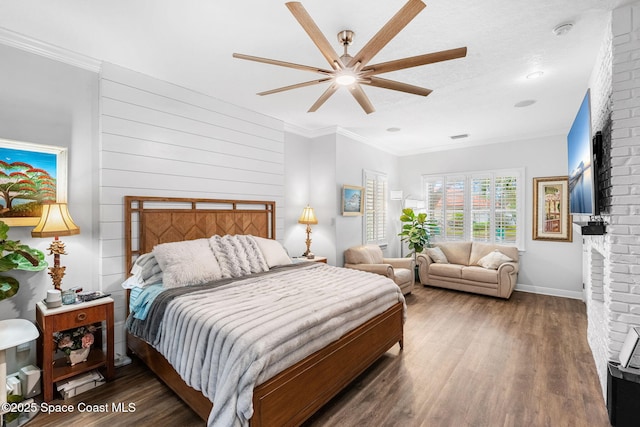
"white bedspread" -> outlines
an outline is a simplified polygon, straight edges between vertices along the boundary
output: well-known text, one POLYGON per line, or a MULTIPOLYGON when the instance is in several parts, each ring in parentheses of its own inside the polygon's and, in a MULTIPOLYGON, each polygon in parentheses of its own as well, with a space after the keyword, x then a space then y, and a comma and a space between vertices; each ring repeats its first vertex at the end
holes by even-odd
POLYGON ((404 299, 399 287, 391 280, 383 276, 354 270, 334 267, 319 263, 311 263, 297 268, 276 272, 257 278, 249 278, 210 290, 193 292, 176 298, 167 307, 154 347, 166 357, 188 385, 201 392, 215 404, 208 420, 208 426, 246 426, 253 413, 252 400, 254 388, 283 370, 336 340, 349 331, 404 299))

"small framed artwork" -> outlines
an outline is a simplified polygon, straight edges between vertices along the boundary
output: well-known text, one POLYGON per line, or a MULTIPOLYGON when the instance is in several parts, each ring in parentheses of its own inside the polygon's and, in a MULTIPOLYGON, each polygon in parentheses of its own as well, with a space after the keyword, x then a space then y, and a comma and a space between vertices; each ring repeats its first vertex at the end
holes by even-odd
POLYGON ((40 218, 42 203, 66 202, 67 196, 67 148, 0 139, 0 220, 11 226, 35 226, 40 218))
POLYGON ((533 240, 542 240, 564 242, 572 242, 572 225, 571 216, 569 210, 569 185, 567 176, 558 176, 554 177, 533 178, 534 207, 533 218, 533 240))
POLYGON ((342 216, 356 216, 363 215, 364 211, 364 198, 363 194, 364 188, 357 186, 343 185, 342 196, 342 216))

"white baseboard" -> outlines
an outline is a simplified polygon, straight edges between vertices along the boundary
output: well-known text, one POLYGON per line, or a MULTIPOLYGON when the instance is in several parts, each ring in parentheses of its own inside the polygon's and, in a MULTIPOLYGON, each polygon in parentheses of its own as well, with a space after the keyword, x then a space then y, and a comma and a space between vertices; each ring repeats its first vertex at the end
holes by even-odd
POLYGON ((581 291, 577 292, 577 291, 564 290, 560 289, 529 285, 517 284, 515 290, 518 291, 533 293, 546 295, 562 297, 574 299, 583 300, 583 292, 581 291))

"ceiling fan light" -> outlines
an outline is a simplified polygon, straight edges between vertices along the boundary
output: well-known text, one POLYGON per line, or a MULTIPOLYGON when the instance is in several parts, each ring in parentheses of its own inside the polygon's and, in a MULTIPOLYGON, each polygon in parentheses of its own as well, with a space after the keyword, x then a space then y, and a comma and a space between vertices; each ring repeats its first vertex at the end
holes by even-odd
POLYGON ((337 84, 343 86, 347 86, 351 85, 356 82, 356 78, 353 74, 347 73, 342 73, 344 74, 337 75, 335 80, 337 84))

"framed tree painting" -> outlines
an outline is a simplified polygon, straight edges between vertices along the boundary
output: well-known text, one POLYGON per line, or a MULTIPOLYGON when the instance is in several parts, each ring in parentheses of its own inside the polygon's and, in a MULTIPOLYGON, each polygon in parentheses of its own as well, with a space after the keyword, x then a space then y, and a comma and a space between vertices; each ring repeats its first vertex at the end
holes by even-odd
POLYGON ((11 226, 30 226, 38 224, 43 203, 66 202, 67 194, 67 149, 63 147, 51 146, 0 139, 0 220, 11 226))
POLYGON ((342 198, 342 216, 356 216, 363 215, 364 207, 364 199, 363 194, 364 188, 357 186, 343 185, 342 198))
POLYGON ((558 176, 554 177, 533 178, 534 201, 533 224, 533 239, 564 242, 572 242, 572 225, 571 216, 569 210, 569 185, 567 176, 558 176))

